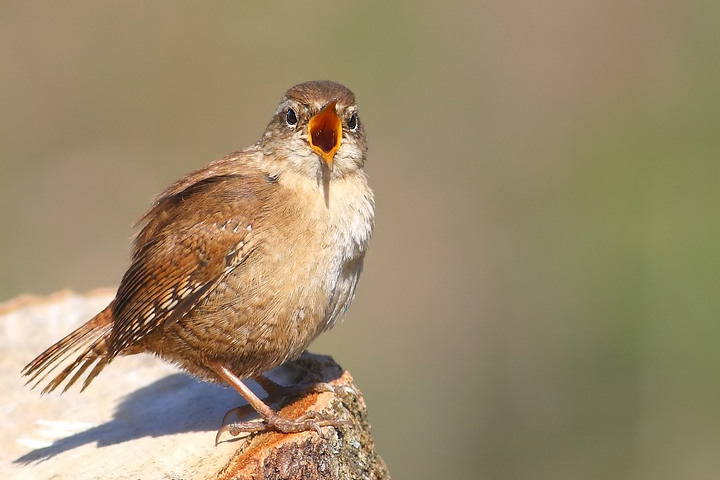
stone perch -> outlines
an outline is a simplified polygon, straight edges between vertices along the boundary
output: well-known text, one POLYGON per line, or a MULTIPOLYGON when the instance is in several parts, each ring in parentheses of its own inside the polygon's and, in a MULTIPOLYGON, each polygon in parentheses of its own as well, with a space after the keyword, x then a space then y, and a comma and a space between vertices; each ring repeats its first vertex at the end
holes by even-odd
MULTIPOLYGON (((31 390, 20 373, 22 367, 44 349, 106 306, 115 292, 104 290, 84 295, 62 292, 46 298, 22 297, 0 305, 0 380, 2 387, 0 406, 4 421, 2 444, 0 448, 0 478, 7 479, 256 479, 390 479, 387 468, 375 451, 363 397, 354 386, 352 377, 329 357, 308 354, 272 372, 269 376, 280 383, 323 381, 335 386, 335 392, 311 393, 275 404, 281 415, 294 419, 310 411, 351 422, 347 427, 322 429, 322 436, 313 431, 293 434, 265 433, 234 438, 226 431, 215 446, 215 436, 223 416, 228 410, 246 403, 233 389, 198 381, 157 359, 143 355, 116 358, 93 384, 82 394, 76 387, 62 395, 54 393, 41 397, 39 389, 31 390)), ((258 385, 253 389, 262 395, 258 385)))

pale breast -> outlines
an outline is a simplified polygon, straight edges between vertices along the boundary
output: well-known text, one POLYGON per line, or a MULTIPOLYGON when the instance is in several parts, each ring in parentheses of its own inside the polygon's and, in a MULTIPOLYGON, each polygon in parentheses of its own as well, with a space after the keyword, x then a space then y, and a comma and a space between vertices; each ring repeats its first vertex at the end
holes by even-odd
POLYGON ((355 175, 341 179, 334 179, 325 193, 315 182, 302 182, 302 187, 293 189, 291 202, 297 205, 297 214, 303 216, 303 224, 306 231, 304 237, 307 242, 304 247, 298 249, 299 254, 295 261, 299 264, 306 264, 308 268, 309 282, 304 290, 310 298, 323 298, 323 312, 321 316, 312 320, 316 327, 311 337, 315 338, 318 334, 334 325, 348 307, 353 297, 374 225, 374 199, 363 172, 359 172, 355 175))

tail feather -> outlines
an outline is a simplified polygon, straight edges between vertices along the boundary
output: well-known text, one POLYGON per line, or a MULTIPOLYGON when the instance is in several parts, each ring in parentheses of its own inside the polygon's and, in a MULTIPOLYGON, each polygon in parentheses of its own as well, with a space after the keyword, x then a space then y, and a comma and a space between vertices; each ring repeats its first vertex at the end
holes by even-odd
POLYGON ((71 355, 79 350, 93 340, 92 332, 86 324, 76 330, 49 348, 35 359, 23 369, 23 375, 31 375, 27 383, 37 380, 33 388, 43 381, 46 377, 56 369, 71 355))
POLYGON ((79 354, 72 363, 64 367, 42 390, 42 394, 48 393, 54 390, 63 383, 68 376, 72 375, 64 388, 63 392, 72 386, 90 366, 95 365, 83 383, 83 391, 89 384, 110 361, 108 343, 112 327, 112 314, 109 306, 92 319, 50 347, 32 361, 23 369, 22 374, 30 377, 25 384, 33 383, 32 389, 44 382, 47 377, 66 362, 72 355, 79 354))

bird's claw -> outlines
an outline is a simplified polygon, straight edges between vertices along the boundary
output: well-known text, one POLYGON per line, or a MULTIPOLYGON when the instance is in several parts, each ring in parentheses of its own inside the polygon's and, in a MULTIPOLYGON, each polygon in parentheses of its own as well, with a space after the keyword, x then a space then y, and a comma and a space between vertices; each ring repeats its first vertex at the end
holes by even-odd
MULTIPOLYGON (((234 422, 223 426, 219 430, 216 436, 216 445, 223 433, 229 433, 232 437, 236 437, 242 433, 251 433, 271 431, 276 431, 284 433, 294 433, 313 430, 322 436, 322 427, 332 427, 337 428, 350 425, 349 421, 342 419, 340 420, 328 418, 317 412, 311 411, 293 420, 284 418, 278 415, 257 421, 252 421, 234 422)), ((233 412, 236 409, 232 409, 229 413, 233 412)))

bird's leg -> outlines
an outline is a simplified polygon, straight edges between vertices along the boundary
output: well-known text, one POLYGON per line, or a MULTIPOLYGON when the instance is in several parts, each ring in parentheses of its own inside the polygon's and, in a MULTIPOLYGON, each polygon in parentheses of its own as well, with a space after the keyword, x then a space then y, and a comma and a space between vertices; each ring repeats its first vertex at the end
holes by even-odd
POLYGON ((236 436, 243 432, 255 432, 273 430, 289 433, 314 430, 321 434, 321 427, 346 425, 346 422, 321 418, 316 412, 310 412, 294 420, 284 418, 279 415, 251 391, 239 378, 223 365, 215 363, 210 365, 216 372, 247 400, 250 405, 262 418, 262 422, 235 422, 221 427, 216 436, 216 444, 223 432, 229 432, 232 436, 236 436))
MULTIPOLYGON (((269 395, 263 399, 263 403, 270 405, 281 399, 291 397, 301 397, 310 393, 322 393, 326 392, 335 393, 335 388, 328 383, 324 382, 302 383, 296 383, 288 385, 279 384, 265 375, 258 375, 251 378, 269 395)), ((236 416, 241 420, 254 410, 250 405, 243 405, 235 408, 228 411, 223 418, 222 424, 224 425, 232 415, 236 416)))

